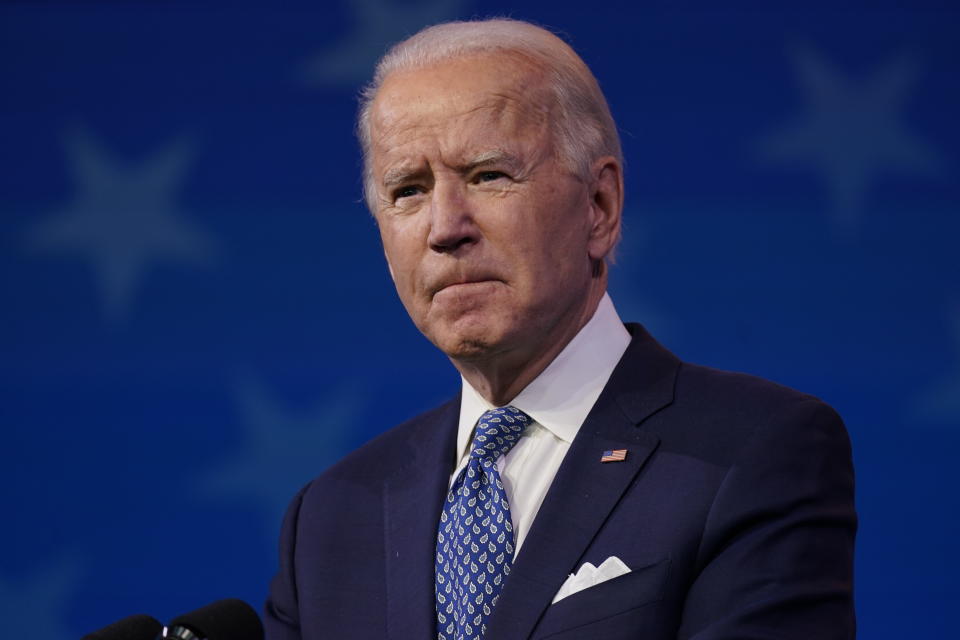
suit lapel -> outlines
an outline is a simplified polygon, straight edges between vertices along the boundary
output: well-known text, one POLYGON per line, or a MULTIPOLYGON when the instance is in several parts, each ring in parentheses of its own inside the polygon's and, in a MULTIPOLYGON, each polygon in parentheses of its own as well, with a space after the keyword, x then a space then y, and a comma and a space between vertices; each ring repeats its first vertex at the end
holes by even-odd
POLYGON ((613 509, 658 445, 658 437, 637 427, 648 417, 672 401, 674 381, 679 361, 655 341, 638 325, 628 325, 634 338, 573 442, 544 500, 488 623, 487 638, 527 638, 550 603, 558 588, 573 570, 613 509), (613 449, 628 449, 627 458, 622 462, 600 463, 602 452, 613 449))
POLYGON ((387 601, 387 636, 396 639, 436 637, 434 582, 435 545, 439 518, 453 464, 460 402, 458 397, 422 419, 414 436, 408 442, 409 447, 405 454, 410 462, 385 480, 383 498, 387 601))

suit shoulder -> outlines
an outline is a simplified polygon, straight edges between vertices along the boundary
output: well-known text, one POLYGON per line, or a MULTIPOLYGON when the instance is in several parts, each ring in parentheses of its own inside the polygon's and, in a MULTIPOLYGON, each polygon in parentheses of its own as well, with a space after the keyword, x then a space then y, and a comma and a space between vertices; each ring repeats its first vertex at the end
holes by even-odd
POLYGON ((672 423, 678 428, 660 434, 680 449, 723 463, 729 463, 751 443, 763 442, 787 446, 798 441, 826 438, 849 447, 846 431, 841 419, 835 410, 817 397, 753 375, 716 369, 684 362, 677 373, 674 402, 670 408, 672 423))
POLYGON ((722 410, 738 412, 763 413, 769 412, 780 413, 786 408, 800 405, 830 407, 817 397, 760 377, 744 373, 729 371, 683 362, 680 367, 676 381, 676 400, 681 403, 685 402, 700 405, 713 411, 722 410))

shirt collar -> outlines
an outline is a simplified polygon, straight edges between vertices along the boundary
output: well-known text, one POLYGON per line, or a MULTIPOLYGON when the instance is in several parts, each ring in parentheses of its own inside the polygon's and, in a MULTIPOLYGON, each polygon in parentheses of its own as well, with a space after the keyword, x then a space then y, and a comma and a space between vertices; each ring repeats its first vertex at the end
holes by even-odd
MULTIPOLYGON (((605 293, 592 317, 551 363, 509 403, 522 411, 566 443, 572 442, 629 343, 630 335, 620 320, 609 295, 605 293)), ((461 375, 462 389, 457 444, 457 461, 463 457, 471 440, 474 426, 484 412, 495 407, 485 400, 461 375)))

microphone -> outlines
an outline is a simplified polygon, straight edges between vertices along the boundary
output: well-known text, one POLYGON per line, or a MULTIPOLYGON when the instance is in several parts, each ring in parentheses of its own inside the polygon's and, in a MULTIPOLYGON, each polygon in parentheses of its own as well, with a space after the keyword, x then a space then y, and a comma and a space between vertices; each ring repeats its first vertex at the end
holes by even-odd
POLYGON ((240 599, 224 599, 210 604, 176 618, 164 629, 160 640, 264 640, 264 632, 262 623, 253 608, 240 599))
POLYGON ((148 615, 138 614, 120 620, 104 628, 84 636, 80 640, 155 640, 162 629, 162 624, 154 618, 148 615))

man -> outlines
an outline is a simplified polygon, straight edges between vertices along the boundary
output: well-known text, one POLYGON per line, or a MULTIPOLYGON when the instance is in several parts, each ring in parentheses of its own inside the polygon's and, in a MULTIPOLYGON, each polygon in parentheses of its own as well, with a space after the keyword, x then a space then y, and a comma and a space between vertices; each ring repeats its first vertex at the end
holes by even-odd
POLYGON ((362 104, 358 128, 364 151, 367 200, 379 227, 386 259, 401 300, 419 330, 449 357, 464 379, 461 396, 380 436, 325 472, 295 497, 283 526, 280 568, 266 606, 266 624, 271 640, 334 638, 725 638, 851 638, 854 634, 851 573, 854 532, 853 480, 848 439, 838 415, 816 399, 762 380, 681 363, 637 325, 622 325, 606 292, 607 262, 619 238, 623 195, 622 162, 615 126, 593 75, 567 44, 538 27, 509 19, 437 25, 394 47, 381 62, 362 104))

